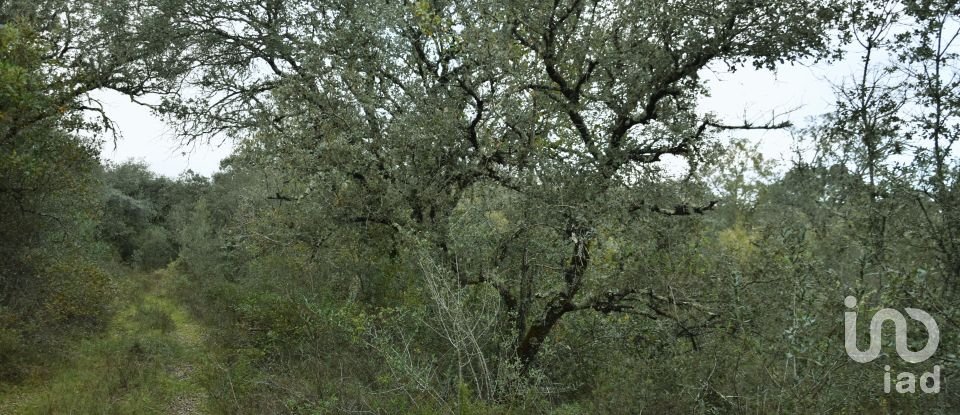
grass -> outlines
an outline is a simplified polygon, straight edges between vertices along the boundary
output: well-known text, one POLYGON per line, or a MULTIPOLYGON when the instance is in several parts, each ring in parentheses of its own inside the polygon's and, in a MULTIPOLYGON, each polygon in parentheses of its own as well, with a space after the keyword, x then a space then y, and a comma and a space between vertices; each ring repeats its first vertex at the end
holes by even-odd
POLYGON ((206 394, 193 372, 204 363, 202 329, 178 305, 167 297, 164 284, 169 278, 166 270, 147 275, 135 276, 125 308, 117 313, 106 333, 73 345, 62 362, 49 362, 53 373, 28 379, 20 385, 0 393, 0 413, 29 414, 185 414, 208 413, 205 407, 206 394))

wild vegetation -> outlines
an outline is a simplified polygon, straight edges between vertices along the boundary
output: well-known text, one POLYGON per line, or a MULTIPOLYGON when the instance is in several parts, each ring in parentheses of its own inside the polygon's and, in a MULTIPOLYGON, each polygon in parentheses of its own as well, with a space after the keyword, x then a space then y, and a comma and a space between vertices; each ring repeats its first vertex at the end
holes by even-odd
MULTIPOLYGON (((78 0, 0 0, 0 413, 698 413, 950 413, 960 401, 954 382, 960 338, 960 163, 953 146, 960 137, 959 2, 947 0, 530 1, 419 1, 153 0, 97 2, 78 0), (710 92, 702 75, 709 70, 766 70, 813 62, 845 63, 855 71, 837 84, 834 110, 802 126, 771 119, 730 120, 702 111, 697 104, 710 92), (233 140, 236 150, 210 178, 188 172, 174 179, 156 175, 144 163, 102 163, 99 149, 119 136, 93 91, 116 90, 168 120, 183 141, 233 140), (880 308, 927 310, 940 325, 939 349, 930 360, 911 365, 894 353, 895 336, 883 335, 883 355, 868 364, 851 361, 844 348, 844 301, 854 295, 861 325, 880 308), (929 372, 941 371, 939 393, 884 393, 884 373, 929 372), (746 136, 748 130, 791 131, 797 152, 788 160, 768 160, 746 136)), ((929 334, 910 321, 910 348, 921 349, 929 334)))

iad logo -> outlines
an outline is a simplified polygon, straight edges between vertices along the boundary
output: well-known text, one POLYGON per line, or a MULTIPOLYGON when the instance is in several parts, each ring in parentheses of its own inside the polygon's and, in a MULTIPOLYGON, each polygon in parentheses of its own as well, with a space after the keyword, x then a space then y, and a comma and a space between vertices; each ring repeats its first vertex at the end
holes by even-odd
MULTIPOLYGON (((908 349, 907 340, 907 322, 903 315, 895 309, 884 308, 878 311, 871 320, 870 329, 870 345, 866 351, 861 351, 857 346, 857 313, 853 311, 844 312, 845 334, 845 348, 849 357, 855 361, 865 363, 872 361, 878 357, 881 351, 882 331, 884 322, 893 321, 895 329, 895 342, 897 353, 903 360, 909 363, 920 363, 930 358, 936 351, 939 345, 940 335, 937 323, 929 314, 922 310, 911 308, 904 309, 911 318, 922 323, 928 334, 927 342, 923 349, 915 352, 908 349)), ((923 374, 920 379, 920 389, 926 393, 939 393, 940 366, 934 366, 933 372, 923 374)), ((897 375, 896 389, 898 393, 914 393, 916 388, 916 378, 912 373, 904 372, 897 375)), ((884 386, 884 391, 889 394, 891 388, 890 367, 885 365, 884 386)), ((854 309, 857 305, 857 299, 852 296, 847 296, 844 302, 847 308, 854 309)))

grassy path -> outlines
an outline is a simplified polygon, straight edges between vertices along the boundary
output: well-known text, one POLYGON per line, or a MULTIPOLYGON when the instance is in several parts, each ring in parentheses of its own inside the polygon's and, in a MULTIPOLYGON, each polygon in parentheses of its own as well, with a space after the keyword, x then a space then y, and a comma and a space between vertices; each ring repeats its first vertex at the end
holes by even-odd
POLYGON ((206 352, 204 348, 203 329, 167 293, 168 271, 163 270, 135 278, 142 279, 125 290, 130 297, 122 300, 127 306, 116 315, 105 334, 76 343, 63 362, 41 379, 32 379, 0 396, 0 414, 207 414, 207 396, 199 379, 206 352))

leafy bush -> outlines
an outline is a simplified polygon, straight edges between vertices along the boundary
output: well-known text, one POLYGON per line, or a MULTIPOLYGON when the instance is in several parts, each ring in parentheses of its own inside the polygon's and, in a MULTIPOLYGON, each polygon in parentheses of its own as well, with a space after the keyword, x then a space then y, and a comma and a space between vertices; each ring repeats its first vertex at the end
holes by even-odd
MULTIPOLYGON (((0 322, 0 382, 19 380, 21 373, 18 364, 23 352, 23 344, 18 331, 12 328, 6 327, 0 322)), ((0 312, 0 319, 4 318, 2 312, 0 312)))
POLYGON ((147 270, 158 269, 164 267, 176 258, 178 251, 171 238, 169 231, 159 226, 151 226, 141 233, 136 239, 136 248, 132 258, 132 262, 147 270))
POLYGON ((107 322, 110 315, 112 301, 115 296, 115 287, 111 277, 96 265, 79 258, 64 258, 47 267, 40 276, 44 287, 44 302, 42 307, 44 319, 59 325, 68 324, 96 328, 101 327, 107 322))

